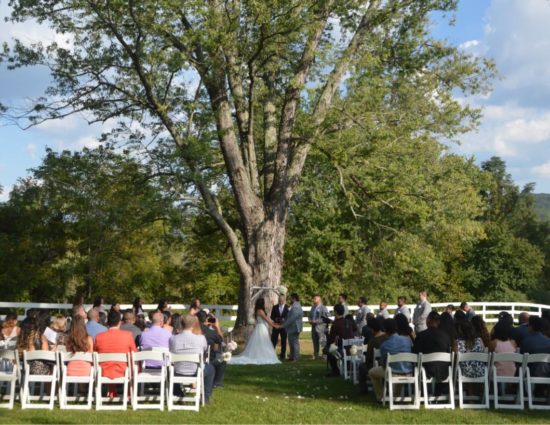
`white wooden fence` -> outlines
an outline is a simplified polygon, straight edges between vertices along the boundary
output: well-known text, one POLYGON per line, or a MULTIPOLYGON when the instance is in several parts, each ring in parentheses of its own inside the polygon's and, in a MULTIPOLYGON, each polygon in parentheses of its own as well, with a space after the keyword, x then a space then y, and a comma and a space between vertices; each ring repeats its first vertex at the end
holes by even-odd
MULTIPOLYGON (((522 312, 526 312, 540 316, 543 309, 550 309, 550 305, 528 303, 506 302, 467 302, 487 323, 496 323, 499 312, 506 311, 512 315, 516 321, 518 315, 522 312)), ((50 303, 0 302, 0 309, 5 310, 14 310, 18 311, 20 321, 24 318, 28 309, 47 309, 55 311, 71 310, 72 304, 50 303), (24 314, 21 314, 21 310, 24 310, 24 314)), ((208 305, 206 304, 201 306, 217 316, 220 321, 235 321, 238 305, 208 305)), ((432 303, 432 308, 442 312, 448 304, 453 304, 457 309, 461 302, 445 302, 443 303, 432 303)), ((171 304, 172 312, 185 312, 190 306, 183 304, 171 304)), ((142 307, 144 311, 151 311, 157 308, 157 304, 144 304, 142 307)), ((374 313, 378 312, 378 305, 369 305, 370 310, 374 313)), ((308 306, 304 306, 305 315, 304 322, 307 322, 307 313, 312 308, 308 306)), ((131 308, 132 304, 121 304, 121 310, 131 308)), ((396 309, 397 305, 389 305, 388 309, 390 313, 396 309)), ((349 306, 351 312, 357 310, 358 306, 349 306)), ((304 325, 304 331, 309 333, 310 327, 304 325)), ((84 309, 88 310, 92 305, 86 304, 84 309)), ((327 306, 330 312, 332 313, 332 306, 327 306)), ((408 305, 412 312, 414 305, 408 305)), ((0 320, 4 320, 4 315, 0 315, 0 320)), ((105 306, 107 310, 109 306, 105 306)))

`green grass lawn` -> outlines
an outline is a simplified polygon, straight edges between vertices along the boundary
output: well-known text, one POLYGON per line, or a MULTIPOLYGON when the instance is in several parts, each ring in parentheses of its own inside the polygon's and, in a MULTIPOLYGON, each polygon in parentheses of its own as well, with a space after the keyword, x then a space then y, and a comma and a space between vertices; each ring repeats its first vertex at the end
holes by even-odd
MULTIPOLYGON (((298 363, 269 366, 230 366, 227 371, 225 388, 215 390, 211 404, 196 412, 129 411, 124 412, 62 411, 56 407, 53 411, 35 410, 21 410, 18 405, 13 411, 0 409, 0 423, 202 423, 234 423, 238 424, 281 423, 477 423, 550 423, 550 412, 473 411, 469 410, 439 411, 435 410, 405 411, 392 411, 374 403, 371 396, 359 395, 357 387, 339 378, 324 378, 327 371, 324 361, 313 361, 305 358, 298 363)), ((305 345, 305 353, 310 352, 309 344, 305 345)))

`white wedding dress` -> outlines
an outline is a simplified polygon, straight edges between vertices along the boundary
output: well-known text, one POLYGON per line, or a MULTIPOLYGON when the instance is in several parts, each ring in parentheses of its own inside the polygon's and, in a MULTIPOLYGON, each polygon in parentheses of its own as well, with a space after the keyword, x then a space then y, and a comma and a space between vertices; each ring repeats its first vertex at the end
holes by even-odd
POLYGON ((281 363, 272 344, 270 336, 268 324, 264 319, 258 316, 256 319, 256 325, 248 341, 244 351, 239 355, 234 356, 230 359, 229 364, 240 365, 256 365, 277 364, 281 363))

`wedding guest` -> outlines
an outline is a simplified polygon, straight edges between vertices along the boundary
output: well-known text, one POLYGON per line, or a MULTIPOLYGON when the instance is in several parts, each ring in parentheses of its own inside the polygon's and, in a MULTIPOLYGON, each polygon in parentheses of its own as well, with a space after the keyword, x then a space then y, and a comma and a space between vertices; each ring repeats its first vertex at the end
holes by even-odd
POLYGON ((93 308, 89 310, 87 315, 88 321, 86 324, 86 329, 88 334, 95 340, 96 336, 99 334, 107 331, 107 328, 99 323, 99 313, 97 309, 93 308))
POLYGON ((213 316, 209 316, 205 311, 201 310, 196 315, 203 334, 208 344, 210 361, 208 362, 215 368, 215 375, 213 384, 214 388, 223 387, 226 364, 223 358, 223 350, 222 346, 223 342, 223 335, 218 320, 213 316))
POLYGON ((141 345, 140 344, 140 337, 142 332, 140 328, 136 324, 136 315, 134 314, 133 309, 127 309, 123 314, 123 322, 120 328, 123 330, 131 332, 134 340, 137 346, 141 345))
POLYGON ((327 338, 326 334, 327 330, 326 320, 328 319, 328 309, 324 306, 321 298, 318 294, 313 297, 313 305, 309 311, 308 320, 311 327, 311 339, 313 343, 313 359, 317 359, 320 358, 319 354, 320 352, 326 344, 327 338))
MULTIPOLYGON (((342 356, 343 352, 343 340, 353 338, 354 336, 354 329, 352 326, 352 322, 348 320, 344 317, 344 307, 340 303, 334 306, 335 318, 331 326, 327 340, 327 346, 329 347, 333 344, 338 345, 338 351, 342 356)), ((331 373, 326 376, 336 377, 340 375, 338 364, 338 359, 335 353, 328 351, 327 356, 327 360, 331 368, 331 373)))
POLYGON ((382 317, 382 318, 386 319, 390 318, 390 315, 387 309, 388 305, 387 302, 383 301, 381 301, 379 305, 379 309, 378 316, 382 317))
POLYGON ((164 321, 163 328, 171 334, 173 333, 172 318, 171 312, 167 310, 163 312, 164 316, 164 321))
POLYGON ((456 340, 457 336, 455 324, 454 320, 451 314, 447 312, 445 312, 440 315, 440 322, 439 327, 448 337, 450 341, 451 345, 451 349, 454 353, 457 351, 456 340))
POLYGON ((190 305, 189 314, 196 315, 201 309, 201 302, 198 298, 194 298, 196 299, 193 299, 190 305))
MULTIPOLYGON (((371 328, 367 325, 366 325, 362 328, 361 332, 361 336, 363 337, 365 345, 369 344, 373 337, 373 333, 371 328)), ((368 312, 370 313, 367 313, 366 321, 368 324, 368 320, 371 319, 375 318, 375 316, 372 312, 368 312)))
POLYGON ((467 302, 462 302, 460 305, 460 310, 464 312, 466 316, 467 320, 472 320, 472 319, 475 315, 475 311, 471 308, 467 302))
POLYGON ((120 305, 117 301, 113 301, 110 308, 109 312, 116 312, 120 314, 120 305))
MULTIPOLYGON (((77 315, 71 322, 66 342, 66 351, 69 353, 79 353, 77 352, 89 353, 93 352, 93 338, 87 334, 85 320, 81 317, 77 315)), ((70 376, 89 376, 92 367, 92 363, 81 360, 74 360, 67 363, 67 374, 70 376)))
POLYGON ((398 335, 409 337, 413 343, 416 336, 411 328, 407 319, 404 314, 399 314, 394 317, 395 323, 396 321, 397 331, 398 335))
MULTIPOLYGON (((193 333, 193 329, 197 326, 198 321, 195 315, 188 314, 182 317, 183 327, 182 332, 174 336, 170 340, 170 353, 199 353, 204 354, 208 347, 206 339, 203 335, 197 335, 193 333)), ((206 363, 204 366, 204 375, 205 397, 206 403, 209 403, 213 388, 215 375, 215 370, 213 366, 206 363)), ((178 376, 195 376, 197 372, 197 365, 193 363, 183 362, 175 362, 175 374, 178 376)), ((179 396, 183 395, 180 387, 178 384, 174 390, 174 394, 179 396)))
POLYGON ((340 293, 338 299, 338 304, 342 305, 344 308, 344 317, 348 315, 349 313, 349 308, 347 304, 347 294, 343 293, 340 293))
POLYGON ((455 308, 453 304, 448 304, 445 309, 445 312, 449 314, 452 317, 454 314, 455 308))
POLYGON ((6 314, 4 322, 2 324, 1 335, 2 339, 7 341, 12 340, 16 340, 20 334, 21 330, 18 324, 18 317, 16 313, 10 312, 6 314))
MULTIPOLYGON (((485 323, 485 322, 481 316, 472 316, 471 321, 474 328, 476 332, 476 335, 480 337, 485 347, 489 347, 491 340, 490 334, 485 323)), ((468 318, 468 315, 465 316, 468 318)))
POLYGON ((57 315, 51 323, 49 327, 55 335, 54 339, 50 342, 49 346, 50 350, 55 350, 57 346, 61 346, 65 345, 67 334, 67 318, 61 315, 57 315))
MULTIPOLYGON (((543 320, 537 316, 530 316, 528 320, 529 333, 522 341, 520 348, 520 353, 527 353, 531 354, 546 353, 550 354, 550 338, 543 334, 543 320)), ((531 375, 538 377, 550 377, 550 365, 547 363, 534 363, 529 365, 531 375)))
POLYGON ((374 349, 380 349, 381 344, 388 338, 383 329, 384 319, 380 317, 375 317, 373 316, 367 320, 367 326, 371 331, 373 336, 369 342, 367 348, 365 355, 365 363, 359 364, 359 386, 362 393, 366 394, 368 391, 367 381, 368 375, 368 371, 374 367, 374 349))
POLYGON ((521 346, 523 340, 529 333, 529 314, 526 312, 521 312, 518 317, 518 327, 514 328, 512 335, 512 337, 518 346, 521 346))
POLYGON ((99 296, 94 299, 94 300, 92 308, 96 310, 97 310, 98 314, 101 313, 105 313, 104 306, 103 308, 103 303, 104 301, 102 297, 99 296))
POLYGON ((180 332, 183 327, 181 323, 182 321, 182 315, 178 313, 175 313, 172 317, 172 324, 173 330, 172 334, 175 335, 176 335, 180 332))
MULTIPOLYGON (((109 327, 107 331, 97 334, 95 339, 94 350, 99 353, 122 353, 126 354, 137 351, 135 343, 131 333, 120 329, 121 321, 120 313, 116 311, 110 311, 107 318, 107 322, 109 327)), ((101 363, 103 376, 111 379, 123 377, 127 366, 127 362, 118 362, 110 361, 101 363)), ((109 386, 109 397, 116 397, 116 384, 109 386)))
POLYGON ((142 307, 141 299, 138 297, 136 297, 133 302, 132 307, 132 311, 134 314, 136 318, 140 316, 146 317, 144 311, 142 307))
MULTIPOLYGON (((270 314, 270 318, 274 323, 281 324, 285 321, 288 315, 289 309, 288 305, 286 303, 286 295, 280 294, 278 298, 278 305, 273 306, 270 314)), ((277 327, 273 327, 271 333, 271 341, 275 349, 280 338, 281 347, 280 358, 283 361, 286 357, 287 338, 287 334, 286 329, 277 327)), ((312 338, 313 336, 313 329, 312 331, 312 338)))
POLYGON ((406 304, 406 297, 402 296, 399 296, 397 300, 397 305, 398 307, 395 312, 395 316, 399 315, 403 315, 407 320, 407 322, 411 322, 411 314, 410 310, 406 304))
MULTIPOLYGON (((155 311, 152 317, 152 326, 141 334, 140 341, 142 349, 161 348, 169 349, 169 343, 172 333, 163 328, 164 322, 164 314, 159 311, 155 311)), ((149 360, 145 364, 146 368, 161 368, 162 362, 153 360, 149 360)))
MULTIPOLYGON (((451 353, 451 341, 449 337, 440 327, 440 315, 433 310, 428 316, 426 323, 427 329, 419 333, 414 340, 413 352, 426 354, 442 352, 447 353, 451 353)), ((448 378, 448 369, 449 363, 445 362, 431 362, 425 364, 426 373, 428 378, 433 378, 440 382, 448 378)))
MULTIPOLYGON (((464 353, 473 352, 482 353, 485 351, 485 347, 481 338, 477 335, 474 327, 470 321, 462 320, 457 323, 457 351, 460 353, 464 353)), ((483 362, 475 361, 468 361, 466 362, 461 362, 460 365, 462 375, 469 378, 478 378, 483 376, 485 372, 485 365, 483 362)))
POLYGON ((428 316, 432 309, 430 304, 427 299, 427 292, 424 290, 419 290, 419 299, 414 311, 412 320, 415 330, 416 335, 427 328, 426 321, 428 316))
POLYGON ((73 300, 72 307, 83 306, 84 304, 84 298, 82 295, 78 294, 73 298, 73 300))
POLYGON ((366 326, 367 316, 370 311, 369 307, 367 305, 367 301, 366 297, 361 296, 358 300, 358 309, 355 317, 355 321, 357 328, 359 334, 361 334, 364 327, 366 326))
MULTIPOLYGON (((382 401, 384 387, 385 369, 387 366, 387 358, 389 354, 410 353, 412 349, 412 342, 410 338, 397 335, 397 327, 394 319, 389 318, 384 320, 384 329, 389 338, 380 345, 381 365, 377 367, 372 368, 368 373, 373 385, 377 401, 382 401)), ((408 376, 412 374, 413 368, 410 362, 400 362, 391 364, 393 374, 408 376)))
POLYGON ((83 305, 76 305, 72 307, 71 314, 71 318, 78 317, 76 316, 80 317, 86 321, 87 316, 83 305))
MULTIPOLYGON (((507 321, 500 321, 493 327, 492 338, 489 345, 489 351, 496 353, 515 353, 517 349, 517 345, 514 340, 511 339, 513 328, 507 321)), ((494 362, 499 376, 515 376, 516 372, 516 366, 515 362, 502 362, 494 362)))
POLYGON ((163 312, 171 309, 171 308, 168 303, 165 299, 160 299, 158 303, 156 311, 160 311, 163 312))
MULTIPOLYGON (((20 334, 17 340, 16 349, 18 350, 21 360, 23 357, 23 351, 31 351, 40 350, 49 351, 48 342, 41 331, 36 318, 32 317, 28 317, 22 321, 20 334)), ((54 363, 40 360, 33 360, 29 362, 30 374, 48 375, 52 373, 53 365, 54 363)))

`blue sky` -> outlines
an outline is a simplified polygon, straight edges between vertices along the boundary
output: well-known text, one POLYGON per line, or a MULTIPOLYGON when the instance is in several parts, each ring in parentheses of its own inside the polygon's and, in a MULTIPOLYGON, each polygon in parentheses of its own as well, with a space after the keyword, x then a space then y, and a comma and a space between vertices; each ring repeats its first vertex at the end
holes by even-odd
MULTIPOLYGON (((500 156, 507 162, 508 168, 517 183, 521 185, 531 182, 536 182, 536 192, 550 193, 550 32, 548 28, 550 21, 550 0, 460 0, 455 26, 449 26, 446 19, 434 16, 433 33, 438 37, 445 38, 469 52, 494 58, 501 77, 494 84, 490 95, 464 99, 474 105, 483 107, 484 117, 479 130, 461 137, 461 144, 451 148, 455 151, 468 156, 474 156, 480 162, 494 155, 500 156)), ((17 179, 26 175, 28 169, 39 164, 46 146, 56 150, 98 146, 96 139, 103 129, 98 125, 90 127, 79 115, 60 121, 52 122, 24 131, 14 126, 0 127, 0 184, 5 188, 0 200, 6 200, 9 191, 17 179)), ((48 73, 41 68, 8 71, 0 65, 0 102, 20 106, 26 99, 40 95, 48 83, 48 73)), ((9 41, 13 36, 28 40, 51 40, 58 37, 46 28, 34 24, 14 25, 0 22, 0 42, 9 41)), ((7 2, 0 2, 0 18, 8 13, 7 2)))

